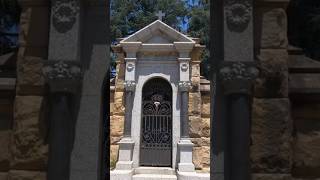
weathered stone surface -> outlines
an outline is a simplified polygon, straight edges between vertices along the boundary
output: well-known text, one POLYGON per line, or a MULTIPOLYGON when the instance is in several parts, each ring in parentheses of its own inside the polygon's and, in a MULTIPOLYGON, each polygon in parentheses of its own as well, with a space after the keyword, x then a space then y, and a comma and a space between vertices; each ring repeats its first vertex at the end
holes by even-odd
POLYGON ((110 128, 110 135, 113 136, 118 136, 118 137, 123 135, 124 121, 124 116, 119 116, 115 115, 111 117, 110 128))
POLYGON ((8 180, 46 180, 46 174, 45 172, 29 171, 21 171, 13 170, 9 172, 8 176, 8 180))
POLYGON ((195 138, 205 137, 209 137, 210 135, 210 119, 208 118, 202 118, 198 116, 189 116, 189 131, 190 137, 195 138))
POLYGON ((210 100, 210 94, 204 94, 206 95, 202 95, 201 98, 202 105, 201 110, 201 116, 204 117, 209 118, 210 116, 210 103, 211 105, 210 100))
MULTIPOLYGON (((0 151, 0 171, 8 171, 10 166, 10 158, 9 145, 11 137, 11 131, 7 130, 8 131, 0 131, 0 146, 1 144, 0 151)), ((0 180, 1 180, 1 176, 0 175, 0 180)))
POLYGON ((11 150, 12 156, 11 167, 15 169, 32 170, 46 170, 48 147, 44 142, 44 138, 46 135, 45 118, 42 113, 45 113, 45 103, 43 97, 37 96, 16 96, 15 105, 15 118, 13 130, 13 135, 11 143, 11 150))
POLYGON ((0 172, 0 180, 8 180, 8 173, 4 172, 0 172))
MULTIPOLYGON (((118 61, 118 63, 116 67, 116 71, 117 75, 115 83, 115 87, 116 91, 120 91, 118 92, 124 91, 124 87, 125 71, 125 65, 124 63, 120 63, 120 61, 118 61)), ((120 58, 122 62, 124 57, 123 58, 121 54, 121 57, 120 58)))
POLYGON ((253 102, 252 113, 252 130, 251 135, 252 139, 251 154, 252 168, 254 173, 289 173, 291 168, 292 160, 291 153, 291 143, 292 123, 289 117, 289 103, 288 99, 259 99, 255 98, 253 102))
POLYGON ((43 94, 45 81, 42 72, 43 63, 43 59, 42 58, 34 57, 22 57, 24 58, 19 58, 17 66, 17 74, 18 78, 17 79, 17 93, 21 95, 36 95, 43 94))
POLYGON ((252 180, 292 180, 292 179, 290 174, 252 174, 252 180))
POLYGON ((256 20, 257 20, 256 25, 256 29, 261 31, 261 48, 286 48, 288 44, 287 35, 287 19, 285 9, 279 8, 258 8, 257 12, 258 12, 256 20))
POLYGON ((288 69, 287 65, 288 55, 286 50, 261 50, 258 56, 260 67, 259 66, 260 72, 259 76, 257 79, 255 85, 255 91, 254 93, 255 97, 272 98, 277 98, 288 97, 288 69))
POLYGON ((113 113, 116 115, 124 115, 125 109, 124 105, 125 101, 125 96, 124 92, 115 92, 115 93, 114 97, 115 96, 114 100, 113 113))
POLYGON ((200 90, 200 77, 199 76, 197 77, 191 77, 191 92, 196 92, 200 90))
POLYGON ((110 143, 111 145, 115 145, 121 140, 122 136, 112 136, 110 139, 110 143))
POLYGON ((203 137, 199 138, 191 138, 192 143, 194 143, 194 146, 197 147, 206 146, 210 146, 210 138, 208 137, 203 137))
POLYGON ((192 66, 191 73, 192 77, 199 77, 200 75, 200 65, 198 64, 192 64, 192 66))
POLYGON ((298 132, 294 142, 294 146, 293 167, 293 174, 300 177, 320 177, 320 130, 318 131, 309 131, 309 133, 306 133, 298 132))
POLYGON ((189 115, 200 115, 201 111, 201 95, 198 91, 197 93, 189 93, 189 103, 188 107, 189 115))
POLYGON ((202 146, 204 147, 194 147, 193 150, 193 162, 196 168, 197 169, 208 168, 210 165, 210 148, 206 146, 202 146))
POLYGON ((114 168, 116 163, 118 159, 118 155, 119 147, 118 145, 111 145, 110 148, 110 167, 113 168, 114 168))

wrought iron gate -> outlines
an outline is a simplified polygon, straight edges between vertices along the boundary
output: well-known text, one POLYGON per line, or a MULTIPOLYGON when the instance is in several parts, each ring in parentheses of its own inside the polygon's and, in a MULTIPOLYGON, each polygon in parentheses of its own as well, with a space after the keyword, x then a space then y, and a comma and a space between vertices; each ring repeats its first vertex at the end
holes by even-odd
POLYGON ((140 158, 140 166, 171 166, 172 157, 172 92, 170 84, 166 81, 162 79, 153 79, 145 84, 143 90, 142 112, 141 133, 140 158))

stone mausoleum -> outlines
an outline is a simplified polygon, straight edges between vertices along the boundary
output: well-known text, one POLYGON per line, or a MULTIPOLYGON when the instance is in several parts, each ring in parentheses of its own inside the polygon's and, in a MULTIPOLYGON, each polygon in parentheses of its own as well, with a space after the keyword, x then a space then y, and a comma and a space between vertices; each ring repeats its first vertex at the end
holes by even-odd
MULTIPOLYGON (((108 147, 103 135, 108 133, 109 120, 105 117, 109 102, 105 96, 109 96, 109 81, 107 77, 109 45, 105 38, 109 36, 108 29, 106 5, 105 0, 18 0, 22 11, 20 17, 19 50, 0 54, 0 180, 106 180, 110 169, 106 165, 108 147)), ((164 178, 192 177, 208 178, 209 166, 212 179, 230 180, 230 172, 225 155, 229 153, 223 146, 228 143, 232 145, 232 141, 228 140, 222 126, 223 118, 213 118, 214 103, 222 100, 214 96, 214 88, 221 88, 211 75, 211 83, 200 77, 199 62, 202 49, 197 39, 187 37, 173 30, 161 22, 157 21, 134 35, 122 40, 113 50, 117 55, 117 75, 110 90, 111 135, 110 140, 112 174, 113 178, 132 177, 151 179, 150 174, 167 174, 164 178), (157 141, 144 141, 141 136, 143 130, 145 134, 158 135, 157 141), (159 129, 147 123, 151 118, 162 123, 159 129), (150 58, 157 62, 157 66, 153 63, 150 58), (159 130, 155 134, 152 130, 159 130)), ((238 60, 239 55, 247 56, 256 63, 260 73, 254 83, 250 105, 250 139, 249 143, 250 152, 241 154, 237 151, 235 158, 250 156, 250 163, 248 175, 253 180, 320 180, 320 105, 320 59, 306 54, 306 48, 292 41, 307 33, 315 43, 310 47, 316 47, 319 29, 305 30, 307 20, 315 17, 312 22, 316 24, 318 8, 309 2, 319 3, 319 0, 258 0, 252 1, 214 0, 210 11, 215 14, 211 17, 214 29, 219 32, 210 35, 216 51, 225 51, 229 57, 238 60), (243 18, 232 17, 237 10, 242 10, 243 18), (239 29, 234 27, 233 23, 242 23, 246 25, 239 29), (245 52, 241 55, 239 49, 245 52), (221 15, 225 11, 226 16, 221 15)), ((219 58, 219 54, 213 54, 213 58, 219 58)), ((153 138, 145 135, 145 140, 153 138)))
POLYGON ((201 89, 201 81, 205 84, 205 79, 201 80, 199 64, 204 47, 199 44, 197 39, 189 37, 168 26, 160 20, 157 20, 126 38, 122 39, 113 49, 118 58, 117 65, 117 76, 114 83, 112 96, 113 102, 111 121, 111 160, 115 163, 115 170, 111 172, 111 179, 148 179, 153 178, 172 179, 194 178, 209 179, 209 173, 196 173, 196 169, 208 172, 209 164, 210 138, 209 113, 200 111, 208 107, 203 107, 201 102, 203 94, 203 100, 209 102, 209 95, 204 92, 210 89, 201 89))

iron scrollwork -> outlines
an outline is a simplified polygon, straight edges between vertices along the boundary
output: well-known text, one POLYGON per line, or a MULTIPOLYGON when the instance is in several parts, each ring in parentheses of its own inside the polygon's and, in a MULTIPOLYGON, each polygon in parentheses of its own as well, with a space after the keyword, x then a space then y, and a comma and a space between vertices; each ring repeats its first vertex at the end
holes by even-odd
POLYGON ((144 165, 148 165, 155 166, 164 165, 166 166, 171 164, 171 158, 172 136, 172 100, 171 102, 172 94, 170 84, 164 80, 160 79, 155 79, 145 85, 143 89, 142 117, 141 146, 141 153, 143 154, 141 157, 141 163, 144 165), (151 154, 158 154, 159 156, 152 155, 153 157, 147 156, 151 154))

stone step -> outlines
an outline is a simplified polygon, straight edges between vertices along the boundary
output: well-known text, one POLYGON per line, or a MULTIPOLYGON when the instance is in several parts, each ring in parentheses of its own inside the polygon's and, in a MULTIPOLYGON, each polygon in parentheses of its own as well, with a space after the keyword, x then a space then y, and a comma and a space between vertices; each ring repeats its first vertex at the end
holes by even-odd
POLYGON ((171 175, 155 174, 135 174, 137 175, 133 175, 133 180, 177 180, 177 176, 175 175, 171 175))
POLYGON ((176 173, 174 169, 167 167, 137 167, 139 168, 135 168, 135 174, 153 174, 170 175, 175 175, 176 173))

